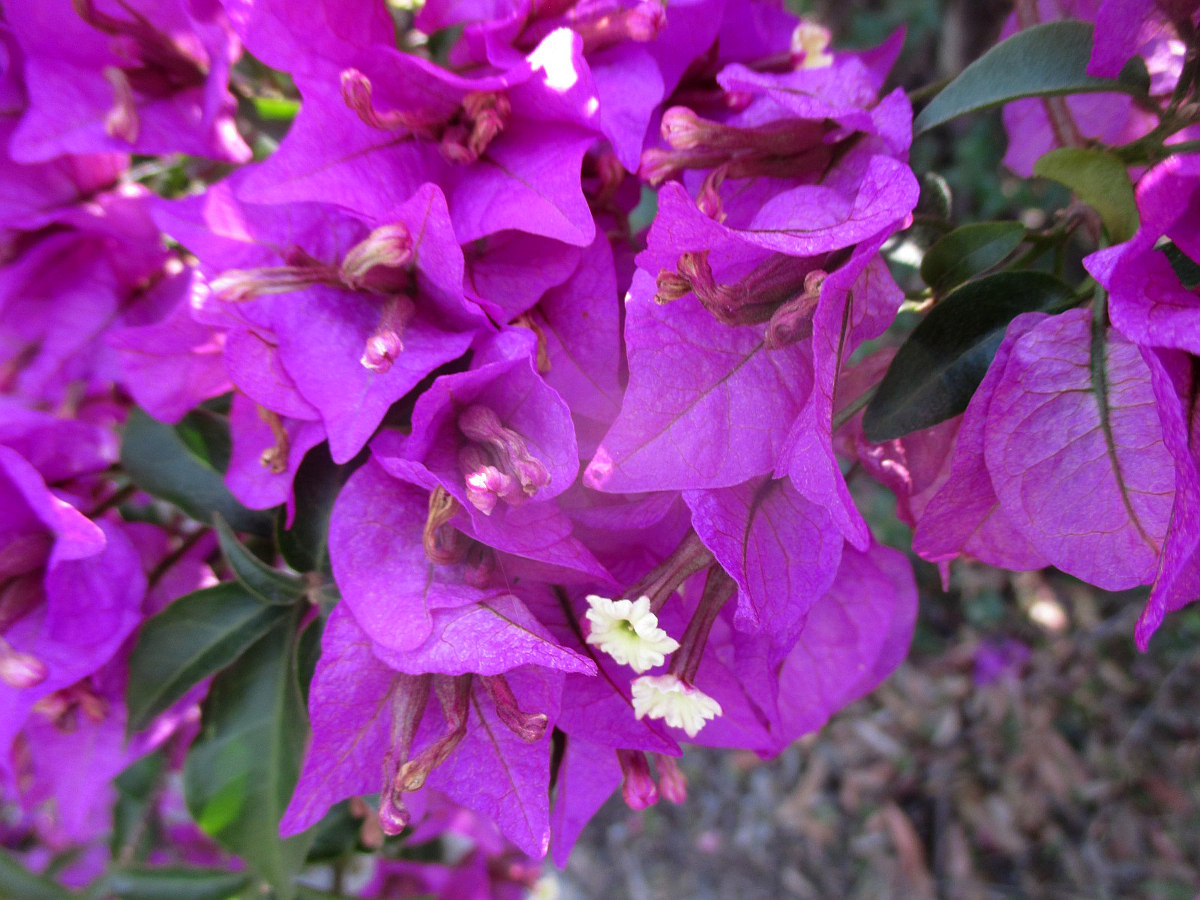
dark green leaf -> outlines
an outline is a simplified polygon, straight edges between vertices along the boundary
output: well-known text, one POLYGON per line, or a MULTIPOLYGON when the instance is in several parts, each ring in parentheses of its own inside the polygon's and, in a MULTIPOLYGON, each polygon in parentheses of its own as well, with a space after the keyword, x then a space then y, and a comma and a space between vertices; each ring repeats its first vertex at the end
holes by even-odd
POLYGON ((265 535, 271 534, 271 520, 267 513, 245 509, 229 492, 220 473, 195 454, 173 426, 156 421, 137 408, 131 411, 124 432, 121 447, 121 464, 137 485, 146 492, 170 502, 198 521, 208 524, 214 512, 219 512, 236 530, 265 535))
POLYGON ((1088 77, 1086 70, 1092 48, 1092 24, 1074 20, 1059 20, 1022 30, 996 46, 970 65, 932 100, 916 119, 913 126, 918 134, 963 114, 1001 105, 1018 99, 1095 92, 1138 93, 1135 82, 1088 77))
POLYGON ((190 412, 175 426, 175 430, 196 456, 216 470, 223 473, 227 470, 232 450, 228 416, 201 407, 190 412))
POLYGON ((288 607, 265 604, 237 582, 228 582, 181 597, 143 624, 130 659, 130 675, 127 696, 130 730, 136 733, 180 698, 195 684, 234 662, 242 653, 288 615, 288 607))
POLYGON ((1034 175, 1056 181, 1072 190, 1079 199, 1093 207, 1099 214, 1111 240, 1117 244, 1131 239, 1138 229, 1140 221, 1133 187, 1125 164, 1114 155, 1098 149, 1068 147, 1052 150, 1038 159, 1034 166, 1034 175))
POLYGON ((159 868, 145 868, 116 870, 107 876, 106 884, 110 892, 123 900, 228 900, 247 887, 251 880, 247 874, 222 870, 167 867, 159 868))
POLYGON ((0 850, 0 897, 15 898, 22 900, 66 900, 72 896, 68 891, 49 878, 31 872, 26 868, 6 850, 0 850))
POLYGON ((350 802, 346 800, 334 805, 314 827, 314 840, 309 851, 307 863, 329 862, 346 856, 358 849, 363 820, 359 817, 355 817, 350 810, 350 802))
POLYGON ((321 617, 315 617, 303 630, 299 639, 297 653, 297 675, 306 708, 308 703, 308 693, 315 670, 321 654, 321 642, 325 625, 325 619, 321 617))
POLYGON ((1162 237, 1155 243, 1155 249, 1164 254, 1183 287, 1190 291, 1200 286, 1200 264, 1187 255, 1173 242, 1168 238, 1162 237))
POLYGON ((296 783, 308 734, 307 719, 297 680, 295 657, 299 609, 287 609, 287 617, 252 646, 236 663, 215 678, 203 708, 201 732, 191 746, 184 768, 184 791, 189 809, 200 827, 229 850, 241 856, 274 886, 277 897, 288 900, 294 896, 293 876, 303 864, 312 836, 311 830, 283 841, 278 834, 279 823, 296 783))
POLYGON ((951 187, 945 178, 936 172, 925 172, 920 177, 920 193, 916 212, 942 220, 948 220, 951 214, 953 197, 951 187))
POLYGON ((944 236, 931 246, 925 255, 920 270, 922 279, 939 295, 998 264, 1020 244, 1025 235, 1025 228, 1017 222, 981 222, 964 226, 944 236))
POLYGON ((288 565, 300 572, 326 571, 328 563, 327 546, 329 517, 334 502, 342 486, 356 467, 355 463, 340 467, 331 460, 326 443, 322 443, 307 453, 298 470, 294 481, 295 515, 291 527, 287 529, 283 511, 279 516, 277 526, 277 541, 280 551, 288 565))
POLYGON ((152 847, 156 836, 152 816, 159 787, 166 768, 165 753, 161 750, 141 758, 126 768, 114 781, 118 794, 113 809, 113 828, 109 843, 112 857, 128 861, 143 861, 152 847))
POLYGON ((214 518, 221 548, 237 580, 252 593, 266 603, 278 605, 291 605, 307 590, 302 580, 270 567, 242 545, 223 518, 218 513, 214 518))
POLYGON ((1070 286, 1048 274, 1033 271, 1000 272, 969 283, 950 294, 926 315, 897 353, 863 417, 865 437, 874 442, 887 441, 936 424, 964 411, 991 363, 1009 322, 1020 313, 1035 311, 1061 312, 1076 302, 1070 286))

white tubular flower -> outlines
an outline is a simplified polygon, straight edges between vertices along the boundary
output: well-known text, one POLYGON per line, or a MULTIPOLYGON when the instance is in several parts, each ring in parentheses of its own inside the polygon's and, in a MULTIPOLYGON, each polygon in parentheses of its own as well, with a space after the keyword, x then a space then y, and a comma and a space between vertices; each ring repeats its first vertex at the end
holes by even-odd
POLYGON ((689 737, 695 737, 708 721, 722 714, 722 709, 716 700, 674 675, 665 674, 656 676, 641 676, 632 682, 632 702, 636 716, 639 720, 646 716, 663 719, 668 726, 682 728, 689 737))
POLYGON ((680 645, 659 627, 656 615, 650 611, 648 596, 642 596, 635 602, 624 598, 616 601, 596 595, 588 595, 586 599, 590 607, 586 615, 590 625, 587 643, 596 646, 621 664, 630 666, 639 674, 664 663, 666 655, 678 649, 680 645))

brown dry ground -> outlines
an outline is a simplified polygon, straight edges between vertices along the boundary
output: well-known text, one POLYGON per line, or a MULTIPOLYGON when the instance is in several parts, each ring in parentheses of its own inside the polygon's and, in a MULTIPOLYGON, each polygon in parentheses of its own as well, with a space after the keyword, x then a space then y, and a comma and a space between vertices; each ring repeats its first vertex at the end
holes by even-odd
POLYGON ((1145 656, 1135 651, 1131 636, 1141 597, 1101 594, 1057 574, 1009 576, 970 564, 958 564, 951 594, 926 590, 914 653, 884 686, 770 762, 748 754, 689 750, 682 763, 690 781, 690 800, 679 808, 664 802, 638 815, 614 798, 589 827, 566 870, 554 876, 563 900, 582 898, 1043 898, 1195 898, 1200 884, 1200 606, 1171 616, 1145 656), (980 687, 973 677, 976 650, 985 636, 1019 638, 1031 646, 1030 659, 1009 677, 980 687))

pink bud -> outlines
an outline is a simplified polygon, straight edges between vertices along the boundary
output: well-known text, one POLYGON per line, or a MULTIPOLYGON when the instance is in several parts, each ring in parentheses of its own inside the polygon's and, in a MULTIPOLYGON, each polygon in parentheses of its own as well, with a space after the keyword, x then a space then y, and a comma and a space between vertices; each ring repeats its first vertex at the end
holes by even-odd
POLYGON ((657 787, 650 773, 648 760, 645 753, 641 751, 618 749, 617 754, 624 776, 622 791, 623 799, 631 809, 640 810, 656 804, 659 796, 657 787))
POLYGON ((0 680, 12 687, 22 689, 35 687, 43 682, 48 676, 48 669, 42 661, 32 655, 14 650, 6 645, 5 649, 0 650, 0 680))
POLYGON ((661 755, 655 756, 659 776, 658 785, 662 796, 672 803, 678 805, 683 804, 687 798, 687 779, 673 758, 661 755))

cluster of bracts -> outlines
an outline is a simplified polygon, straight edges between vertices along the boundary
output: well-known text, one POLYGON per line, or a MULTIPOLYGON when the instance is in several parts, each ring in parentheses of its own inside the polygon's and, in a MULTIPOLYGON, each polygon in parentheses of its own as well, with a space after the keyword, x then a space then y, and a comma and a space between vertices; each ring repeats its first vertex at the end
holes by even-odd
MULTIPOLYGON (((482 848, 451 875, 423 881, 417 863, 380 864, 379 897, 477 879, 524 884, 548 850, 561 865, 585 824, 615 790, 635 809, 687 793, 676 759, 684 742, 774 754, 882 681, 906 655, 917 610, 910 560, 875 541, 845 481, 851 466, 893 488, 920 557, 943 563, 963 554, 1015 570, 1055 566, 1107 590, 1155 584, 1138 638, 1200 592, 1200 477, 1192 429, 1200 308, 1163 246, 1200 260, 1200 160, 1175 155, 1140 176, 1137 236, 1087 259, 1108 301, 1015 319, 966 414, 882 445, 866 442, 859 409, 891 353, 855 353, 889 329, 904 299, 879 250, 910 222, 920 189, 907 161, 913 111, 903 90, 882 90, 904 36, 865 52, 834 52, 826 32, 771 3, 724 0, 428 0, 415 15, 368 0, 5 0, 0 25, 4 160, 0 167, 0 767, 4 780, 6 845, 37 855, 84 847, 64 875, 79 884, 104 863, 117 773, 164 744, 180 761, 198 727, 202 684, 145 730, 126 736, 127 662, 142 621, 226 573, 213 532, 138 490, 119 466, 121 432, 133 406, 173 423, 203 403, 227 416, 232 445, 224 481, 244 507, 297 516, 293 483, 307 455, 324 453, 346 476, 328 522, 332 591, 317 570, 310 617, 328 616, 308 698, 312 737, 281 831, 299 834, 348 797, 385 834, 465 829, 482 848), (256 72, 288 75, 302 102, 278 148, 243 121, 256 72), (211 160, 182 196, 159 197, 143 182, 183 158, 211 160)), ((1096 75, 1113 74, 1140 52, 1164 105, 1174 101, 1197 4, 1105 3, 1042 3, 1041 14, 1096 20, 1096 75)), ((1086 139, 1131 140, 1154 128, 1154 115, 1103 93, 1080 100, 1072 123, 1086 139)), ((1009 107, 1016 171, 1062 139, 1044 103, 1009 107)), ((217 853, 178 811, 177 859, 217 853)))

